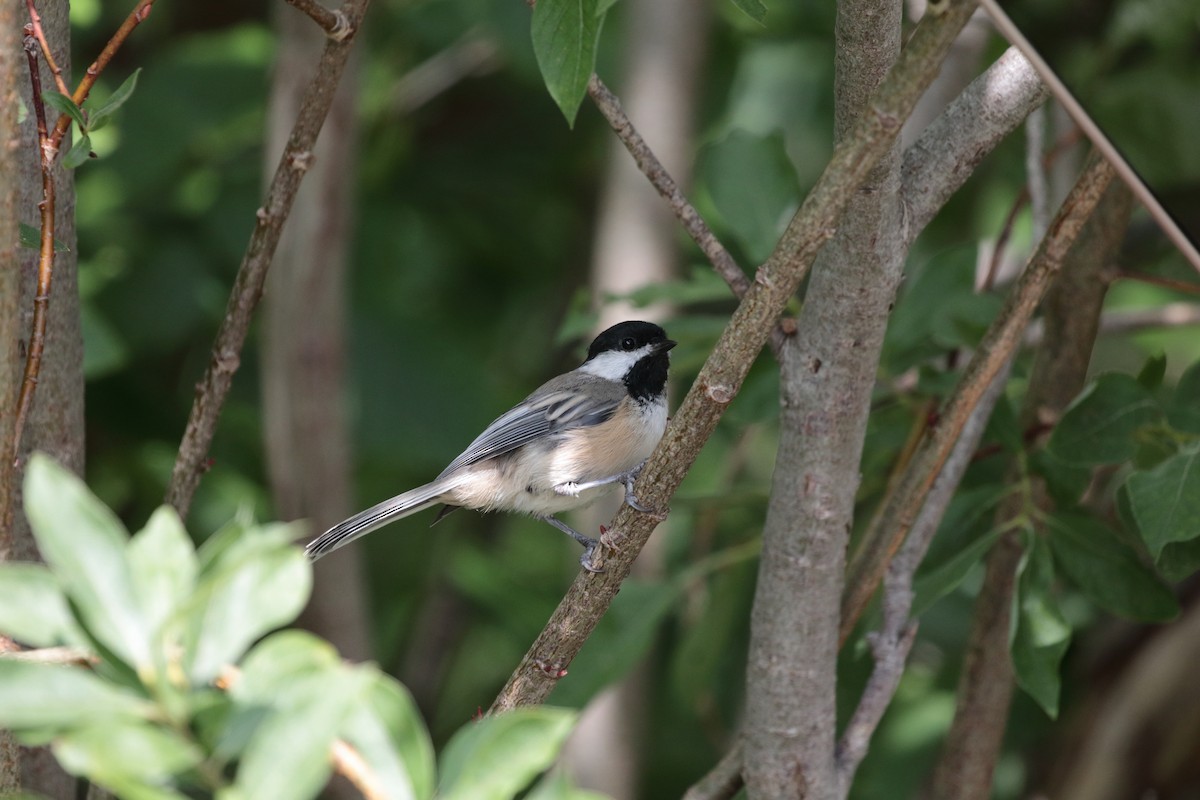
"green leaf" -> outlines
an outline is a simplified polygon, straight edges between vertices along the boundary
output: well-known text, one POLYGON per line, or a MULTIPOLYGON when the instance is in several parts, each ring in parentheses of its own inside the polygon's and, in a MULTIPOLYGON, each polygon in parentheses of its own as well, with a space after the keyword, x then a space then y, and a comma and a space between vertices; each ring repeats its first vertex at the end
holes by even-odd
POLYGON ((1161 386, 1166 372, 1167 361, 1165 353, 1158 353, 1147 358, 1136 379, 1138 383, 1150 391, 1154 391, 1161 386))
MULTIPOLYGON (((120 797, 148 796, 144 791, 157 789, 154 784, 166 783, 170 777, 198 765, 205 757, 199 748, 173 731, 150 724, 129 720, 93 725, 74 730, 55 740, 53 749, 57 760, 72 774, 85 776, 113 791, 120 797)), ((161 796, 184 797, 176 792, 161 796)))
POLYGON ((187 609, 187 648, 190 665, 188 672, 196 682, 206 682, 216 677, 224 666, 237 662, 247 647, 264 634, 295 619, 307 601, 311 587, 311 565, 300 550, 280 540, 278 530, 250 529, 239 541, 231 543, 204 568, 187 609))
POLYGON ((1095 603, 1109 611, 1133 619, 1151 622, 1163 622, 1176 617, 1180 609, 1174 595, 1153 570, 1144 564, 1133 550, 1119 540, 1110 529, 1098 520, 1079 514, 1063 513, 1049 519, 1049 543, 1059 569, 1095 603))
POLYGON ((596 52, 603 21, 597 0, 539 0, 533 10, 531 31, 534 53, 548 91, 572 128, 595 67, 596 52))
POLYGON ((151 631, 133 586, 131 570, 125 555, 127 534, 120 522, 86 487, 78 478, 43 454, 35 453, 30 460, 25 483, 25 507, 39 550, 73 604, 86 630, 114 654, 140 669, 151 667, 151 631))
POLYGON ((337 652, 330 643, 310 633, 297 630, 284 630, 266 637, 247 654, 241 666, 241 675, 229 693, 241 703, 273 703, 288 702, 288 689, 315 675, 319 677, 328 671, 336 670, 342 664, 337 652))
POLYGON ((764 23, 767 12, 766 6, 759 0, 733 0, 734 5, 752 19, 760 24, 764 23))
POLYGON ((1200 360, 1190 366, 1179 379, 1167 409, 1168 423, 1176 430, 1192 434, 1200 434, 1200 360))
POLYGON ((89 111, 92 131, 101 127, 110 116, 126 102, 130 99, 136 87, 141 68, 137 68, 105 102, 97 108, 89 111))
POLYGON ((130 539, 127 551, 134 587, 151 629, 156 632, 178 610, 194 588, 197 565, 194 547, 176 511, 171 506, 162 506, 154 512, 144 528, 130 539))
POLYGON ((1067 463, 1081 465, 1094 465, 1124 461, 1132 457, 1136 444, 1134 435, 1138 428, 1159 420, 1161 413, 1157 404, 1147 389, 1131 376, 1115 373, 1099 376, 1069 407, 1056 427, 1048 445, 1053 453, 1067 463))
POLYGON ((115 688, 89 670, 79 667, 39 664, 0 658, 0 727, 13 729, 19 732, 23 729, 68 729, 93 723, 108 724, 118 717, 144 718, 153 715, 155 708, 142 698, 115 688))
POLYGON ((248 798, 299 798, 316 796, 331 773, 330 749, 345 720, 358 705, 371 683, 372 673, 362 668, 339 666, 319 672, 295 685, 277 687, 288 696, 286 701, 276 704, 256 730, 245 749, 236 776, 235 789, 248 798))
POLYGON ((72 98, 59 92, 51 90, 47 90, 43 92, 43 102, 63 114, 67 114, 79 127, 82 132, 87 130, 86 120, 80 107, 76 105, 72 98))
POLYGON ((438 794, 439 800, 510 800, 553 762, 575 721, 577 713, 565 709, 541 706, 517 709, 471 723, 458 731, 447 745, 442 758, 442 771, 438 794))
POLYGON ((1016 681, 1052 719, 1057 717, 1061 685, 1060 662, 1070 642, 1071 630, 1052 596, 1053 564, 1049 548, 1041 537, 1030 532, 1031 543, 1022 559, 1013 612, 1015 623, 1010 644, 1016 681))
POLYGON ((73 145, 64 157, 63 162, 64 167, 68 169, 74 169, 80 166, 88 160, 91 156, 91 145, 90 136, 85 133, 77 138, 73 145))
MULTIPOLYGON (((40 250, 41 234, 39 228, 25 223, 19 223, 19 243, 21 247, 36 250, 40 250)), ((66 252, 70 252, 70 248, 68 247, 58 239, 54 239, 53 249, 57 253, 66 252)))
POLYGON ((405 688, 388 676, 376 673, 370 687, 343 725, 342 736, 360 754, 390 798, 401 800, 430 798, 434 794, 436 774, 433 746, 413 700, 405 688))
POLYGON ((0 632, 23 644, 35 647, 49 647, 63 645, 81 645, 86 643, 86 639, 77 626, 56 580, 48 568, 41 564, 25 563, 0 563, 0 632))
POLYGON ((1200 535, 1200 446, 1194 445, 1147 471, 1140 471, 1130 474, 1124 485, 1128 493, 1130 508, 1145 543, 1156 561, 1168 543, 1189 541, 1200 535))
POLYGON ((801 195, 795 170, 787 154, 783 134, 757 135, 735 128, 724 137, 707 145, 700 153, 696 169, 698 180, 704 187, 725 224, 731 229, 753 263, 761 263, 769 256, 790 219, 799 205, 801 195))

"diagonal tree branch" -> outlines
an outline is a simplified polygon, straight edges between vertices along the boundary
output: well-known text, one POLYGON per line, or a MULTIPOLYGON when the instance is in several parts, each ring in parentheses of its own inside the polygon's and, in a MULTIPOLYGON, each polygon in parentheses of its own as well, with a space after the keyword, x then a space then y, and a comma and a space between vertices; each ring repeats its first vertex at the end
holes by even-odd
POLYGON ((1134 169, 1075 98, 1067 87, 1020 31, 995 0, 979 0, 980 7, 990 16, 998 31, 1014 46, 1022 51, 1040 75, 1055 98, 1075 123, 1081 128, 1097 150, 1112 164, 1115 171, 1143 205, 1165 235, 1195 269, 1200 272, 1200 252, 1187 236, 1134 169))
POLYGON ((876 534, 866 536, 847 569, 846 591, 842 603, 841 641, 845 642, 875 591, 894 553, 904 540, 965 423, 985 391, 1021 343, 1025 327, 1063 263, 1064 258, 1115 173, 1107 162, 1094 153, 1080 178, 1065 201, 1048 231, 966 369, 955 391, 905 473, 893 497, 880 517, 890 523, 876 534))
POLYGON ((713 233, 701 216, 683 194, 678 185, 643 139, 624 112, 617 98, 600 79, 593 73, 588 85, 588 94, 633 158, 639 168, 667 203, 686 231, 739 299, 745 295, 751 285, 745 273, 713 233))
POLYGON ((262 293, 267 273, 301 182, 313 158, 313 147, 334 99, 335 92, 370 0, 348 0, 342 10, 350 25, 349 32, 341 39, 330 38, 326 44, 311 81, 301 101, 298 116, 269 187, 264 205, 257 211, 257 221, 238 272, 225 314, 215 340, 209 365, 197 391, 166 494, 166 501, 185 518, 202 475, 220 413, 238 367, 251 320, 262 293))
MULTIPOLYGON (((1013 689, 1013 671, 1009 650, 1010 620, 1022 547, 1014 532, 1004 534, 988 556, 984 581, 975 605, 959 686, 956 713, 933 776, 933 797, 939 800, 989 797, 1013 689)), ((1101 277, 1110 263, 1127 226, 1131 202, 1129 190, 1117 182, 1105 193, 1078 246, 1070 251, 1068 263, 1046 300, 1045 322, 1050 332, 1037 354, 1022 412, 1022 426, 1051 419, 1060 414, 1083 387, 1107 286, 1101 277)), ((997 511, 997 524, 1003 525, 1025 509, 1005 502, 997 511)), ((1050 228, 1052 236, 1062 218, 1062 211, 1050 228)))
MULTIPOLYGON (((925 17, 850 135, 835 149, 831 161, 789 225, 771 257, 763 265, 673 419, 672 424, 639 478, 637 496, 650 507, 664 509, 730 402, 737 393, 753 361, 766 342, 775 321, 798 286, 821 246, 831 237, 842 212, 875 163, 889 150, 920 94, 927 87, 948 47, 974 10, 972 0, 950 0, 925 17)), ((609 605, 657 522, 656 516, 625 507, 618 513, 604 553, 608 572, 580 574, 493 704, 491 712, 543 702, 609 605), (619 535, 622 549, 613 552, 611 542, 619 535)))

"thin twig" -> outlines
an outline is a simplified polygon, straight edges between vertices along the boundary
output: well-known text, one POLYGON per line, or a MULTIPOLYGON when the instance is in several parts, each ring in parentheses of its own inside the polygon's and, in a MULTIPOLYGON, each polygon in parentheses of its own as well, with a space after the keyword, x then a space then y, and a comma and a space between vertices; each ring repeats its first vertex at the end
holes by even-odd
POLYGON ((238 366, 250 323, 262 293, 268 270, 301 182, 313 158, 313 147, 330 108, 353 43, 353 33, 358 30, 370 0, 351 0, 342 8, 349 22, 349 32, 343 39, 328 39, 311 81, 300 102, 300 110, 269 187, 264 205, 257 211, 257 220, 237 275, 204 377, 199 385, 172 473, 165 500, 185 518, 204 471, 219 416, 238 366))
MULTIPOLYGON (((1150 328, 1193 326, 1200 325, 1200 304, 1190 302, 1180 301, 1150 308, 1106 311, 1100 318, 1099 333, 1104 335, 1121 334, 1139 331, 1150 328)), ((1030 347, 1040 345, 1045 335, 1045 327, 1040 319, 1033 321, 1026 333, 1024 345, 1030 347)))
MULTIPOLYGON (((740 387, 756 355, 766 343, 775 323, 810 267, 819 249, 832 235, 843 210, 876 163, 890 149, 922 91, 930 84, 949 46, 976 7, 970 0, 950 0, 923 19, 897 62, 872 97, 854 130, 838 144, 825 171, 792 219, 772 255, 759 271, 640 477, 635 492, 646 507, 664 509, 740 387)), ((491 707, 492 712, 543 702, 608 608, 632 564, 662 515, 639 512, 625 505, 612 523, 602 554, 607 572, 596 574, 584 572, 579 575, 491 707), (610 545, 619 539, 619 551, 610 545)))
MULTIPOLYGON (((24 47, 28 60, 37 128, 43 191, 43 200, 38 204, 41 216, 41 224, 37 278, 32 326, 13 428, 11 457, 14 468, 19 462, 23 431, 35 395, 45 343, 48 306, 53 274, 55 222, 55 185, 53 168, 58 146, 48 136, 45 109, 42 98, 40 71, 37 59, 38 43, 31 31, 24 38, 24 47)), ((26 25, 27 32, 32 30, 33 25, 26 25)))
POLYGON ((863 545, 847 567, 846 593, 843 599, 840 639, 845 642, 875 591, 892 557, 907 535, 954 443, 985 390, 1022 341, 1024 330, 1083 225, 1091 214, 1115 172, 1103 158, 1093 154, 1082 175, 1063 204, 1049 229, 999 314, 990 326, 936 424, 912 463, 883 517, 896 521, 881 536, 863 545))
POLYGON ((62 646, 30 649, 0 649, 0 660, 4 660, 51 665, 78 666, 91 666, 100 662, 95 654, 81 648, 62 646))
POLYGON ((914 576, 967 469, 972 463, 995 404, 1003 394, 1011 366, 1011 360, 996 376, 971 414, 927 497, 907 539, 889 566, 884 582, 883 623, 880 630, 867 637, 876 663, 857 707, 840 738, 837 748, 837 766, 841 796, 846 797, 858 767, 866 754, 871 740, 899 685, 918 625, 910 616, 914 597, 913 586, 914 576))
POLYGON ((1111 277, 1117 280, 1126 280, 1139 282, 1166 288, 1177 292, 1195 295, 1200 295, 1200 284, 1192 282, 1127 270, 1122 270, 1114 273, 1111 277))
POLYGON ((749 289, 750 282, 745 273, 713 233, 696 210, 683 194, 678 185, 646 143, 622 109, 619 100, 594 73, 588 83, 588 94, 633 158, 638 167, 667 203, 686 231, 712 264, 717 273, 729 286, 737 298, 741 299, 749 289))
POLYGON ((353 28, 348 17, 341 9, 333 11, 329 10, 315 0, 284 0, 289 4, 309 16, 333 41, 342 41, 352 34, 353 28))
MULTIPOLYGON (((75 105, 82 106, 100 75, 136 27, 148 17, 155 0, 140 0, 106 44, 97 58, 88 68, 72 96, 75 105)), ((59 147, 71 123, 70 115, 61 114, 51 135, 55 148, 59 147)))
POLYGON ((979 4, 992 19, 997 29, 1006 40, 1022 51, 1067 113, 1083 131, 1147 210, 1163 232, 1196 270, 1200 272, 1200 252, 1183 232, 1137 173, 1016 26, 1000 7, 996 0, 979 0, 979 4))
POLYGON ((336 739, 331 746, 331 758, 335 771, 348 779, 366 800, 387 800, 391 796, 379 778, 356 749, 343 739, 336 739))
MULTIPOLYGON (((745 273, 682 192, 677 183, 644 140, 623 110, 618 99, 594 73, 589 80, 588 93, 617 136, 633 158, 637 166, 668 205, 685 230, 709 260, 717 274, 725 281, 739 300, 744 296, 751 283, 745 273)), ((769 342, 774 353, 777 357, 787 334, 782 324, 771 331, 769 342)), ((789 327, 794 331, 794 321, 789 327)))
POLYGON ((61 69, 54 58, 52 51, 46 38, 41 23, 41 18, 36 9, 34 0, 26 0, 27 9, 31 22, 32 32, 40 46, 43 57, 52 73, 59 92, 65 95, 71 94, 63 78, 61 69))

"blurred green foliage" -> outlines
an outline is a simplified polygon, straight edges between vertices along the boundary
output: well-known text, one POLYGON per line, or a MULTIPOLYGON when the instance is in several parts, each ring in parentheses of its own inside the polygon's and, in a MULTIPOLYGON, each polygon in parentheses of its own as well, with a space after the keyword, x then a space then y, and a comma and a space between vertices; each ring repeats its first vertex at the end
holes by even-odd
MULTIPOLYGON (((318 795, 333 771, 333 748, 354 748, 356 774, 376 792, 400 800, 444 800, 512 800, 553 763, 577 715, 561 708, 532 707, 469 723, 448 743, 437 771, 428 734, 408 691, 372 665, 346 665, 331 645, 310 634, 289 629, 262 636, 294 619, 307 599, 312 580, 310 563, 294 543, 295 527, 230 525, 195 550, 174 510, 164 505, 132 538, 79 479, 42 454, 33 455, 25 483, 26 511, 46 564, 0 563, 0 633, 34 647, 72 649, 69 665, 0 659, 0 724, 29 745, 48 743, 64 768, 128 800, 178 800, 196 798, 301 800, 318 795)), ((592 796, 553 776, 533 791, 545 800, 587 800, 592 796)))
MULTIPOLYGON (((612 139, 605 123, 585 102, 571 131, 541 81, 525 3, 472 0, 375 0, 364 28, 350 305, 351 379, 345 388, 353 416, 357 495, 362 507, 432 477, 493 417, 550 375, 576 363, 581 343, 558 338, 565 329, 582 335, 594 310, 585 302, 597 196, 612 139), (396 103, 396 81, 426 59, 474 34, 497 44, 500 68, 462 81, 409 114, 396 103)), ((78 250, 86 336, 88 484, 133 527, 139 527, 161 500, 190 403, 260 200, 264 108, 275 44, 265 1, 158 5, 101 79, 95 98, 101 104, 136 69, 142 69, 136 94, 91 141, 100 158, 77 171, 78 250)), ((665 574, 629 585, 553 700, 576 707, 624 671, 638 670, 646 688, 642 796, 674 797, 716 759, 738 720, 758 538, 774 459, 778 372, 763 356, 682 488, 662 529, 665 574)), ((363 542, 376 654, 383 668, 402 677, 435 645, 438 675, 416 699, 439 745, 492 698, 556 604, 575 566, 570 543, 527 520, 460 513, 448 517, 432 535, 417 518, 363 542), (430 642, 430 620, 449 619, 440 643, 430 642)), ((831 141, 834 3, 770 4, 760 25, 755 1, 715 2, 700 97, 693 198, 738 260, 749 268, 769 250, 770 234, 824 167, 831 141)), ((1085 3, 1026 1, 1007 7, 1193 231, 1200 167, 1194 140, 1200 75, 1194 5, 1187 0, 1085 3)), ((914 247, 891 325, 866 445, 858 520, 869 519, 910 428, 930 397, 945 397, 962 359, 999 306, 999 295, 972 291, 976 241, 995 236, 1024 181, 1022 144, 1017 136, 993 153, 914 247)), ((925 603, 918 649, 853 791, 858 798, 904 797, 922 781, 953 712, 953 692, 993 504, 1021 435, 1014 421, 1028 365, 1021 361, 984 446, 922 575, 925 603)), ((225 410, 189 527, 204 540, 236 518, 273 519, 262 454, 257 354, 251 342, 225 410)), ((687 386, 734 305, 681 234, 688 267, 681 281, 637 297, 677 301, 675 385, 687 386)), ((1195 434, 1195 408, 1177 401, 1199 373, 1179 374, 1200 355, 1194 336, 1172 330, 1108 339, 1098 349, 1096 368, 1136 374, 1148 353, 1167 353, 1165 385, 1158 398, 1172 427, 1195 434)), ((1119 498, 1125 524, 1099 561, 1127 563, 1147 514, 1139 475, 1174 476, 1193 453, 1181 439, 1149 456, 1144 441, 1107 443, 1143 457, 1119 498)), ((1022 694, 1016 704, 997 787, 1002 798, 1018 795, 1031 767, 1020 755, 1049 732, 1049 720, 1022 694)), ((1097 586, 1053 565, 1073 543, 1053 536, 1022 574, 1034 600, 1050 582, 1065 608, 1097 586)), ((72 4, 77 68, 90 60, 126 9, 80 0, 72 4)), ((1155 274, 1184 279, 1188 270, 1139 215, 1127 261, 1155 274)), ((599 72, 620 95, 625 8, 614 4, 596 54, 599 72)), ((847 647, 839 683, 840 709, 848 715, 869 672, 870 657, 858 638, 847 647)), ((1088 471, 1059 461, 1053 448, 1029 460, 1062 496, 1078 499, 1088 471)), ((1113 308, 1154 306, 1177 296, 1162 288, 1122 282, 1109 295, 1113 308)), ((1193 541, 1164 540, 1162 567, 1200 563, 1193 541)), ((1069 617, 1076 636, 1104 617, 1087 610, 1069 617)), ((1028 247, 1028 216, 1020 216, 1012 247, 1028 247)), ((1056 661, 1064 654, 1048 634, 1035 642, 1056 661)), ((1047 631, 1059 617, 1032 604, 1047 631)))

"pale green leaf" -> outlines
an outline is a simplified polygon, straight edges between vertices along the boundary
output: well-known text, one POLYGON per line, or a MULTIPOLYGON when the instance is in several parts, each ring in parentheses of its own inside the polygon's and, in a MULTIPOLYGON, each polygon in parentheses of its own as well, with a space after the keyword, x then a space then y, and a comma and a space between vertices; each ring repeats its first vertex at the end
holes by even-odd
POLYGON ((433 746, 414 702, 404 687, 388 676, 376 674, 369 690, 362 698, 342 727, 342 736, 362 757, 392 800, 422 800, 433 796, 436 776, 433 746))
POLYGON ((531 708, 522 708, 482 719, 459 730, 447 745, 442 758, 442 771, 438 797, 442 800, 509 800, 552 764, 575 721, 575 711, 542 706, 531 708))
POLYGON ((246 746, 236 776, 236 788, 249 798, 304 798, 316 796, 327 780, 331 770, 330 750, 345 720, 357 706, 371 684, 372 674, 368 669, 341 666, 321 673, 320 680, 302 681, 304 697, 297 696, 293 687, 288 687, 289 701, 273 707, 246 746))
POLYGON ((752 19, 759 23, 764 23, 767 12, 766 6, 759 0, 733 0, 734 5, 752 19))
POLYGON ((147 717, 154 713, 154 707, 145 699, 115 688, 83 667, 40 664, 14 660, 0 659, 0 727, 14 729, 65 729, 95 723, 108 723, 118 717, 147 717))
POLYGON ((247 647, 264 634, 295 619, 307 601, 311 587, 312 573, 309 561, 298 548, 282 544, 270 536, 260 537, 258 531, 252 530, 245 533, 246 542, 233 545, 216 564, 200 577, 187 609, 187 649, 190 666, 189 673, 196 682, 205 682, 217 676, 223 667, 239 660, 247 647))
POLYGON ((40 552, 53 571, 65 593, 73 600, 81 621, 90 633, 110 651, 130 664, 140 668, 151 665, 151 632, 133 586, 131 571, 125 553, 128 536, 120 522, 86 487, 78 478, 43 454, 35 453, 30 460, 25 481, 25 508, 40 552))
MULTIPOLYGON (((172 776, 196 766, 205 756, 198 747, 175 732, 152 724, 129 720, 83 727, 56 739, 54 743, 54 753, 59 762, 72 774, 85 776, 124 797, 139 796, 150 797, 156 789, 155 784, 164 784, 172 776)), ((183 797, 173 791, 156 796, 183 797)))
POLYGON ((78 628, 56 580, 47 567, 41 564, 25 563, 1 563, 0 568, 0 632, 26 645, 34 647, 49 647, 63 645, 84 645, 87 641, 78 628))
POLYGON ((171 506, 162 506, 154 512, 144 528, 132 537, 127 550, 134 586, 151 629, 157 631, 180 607, 193 590, 197 569, 194 547, 176 511, 171 506))

